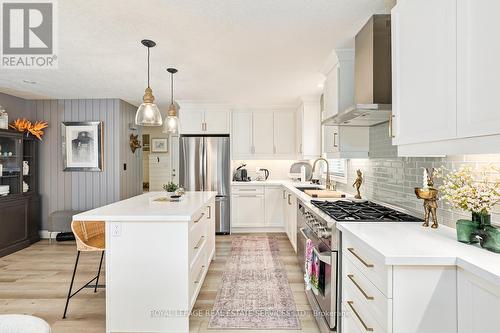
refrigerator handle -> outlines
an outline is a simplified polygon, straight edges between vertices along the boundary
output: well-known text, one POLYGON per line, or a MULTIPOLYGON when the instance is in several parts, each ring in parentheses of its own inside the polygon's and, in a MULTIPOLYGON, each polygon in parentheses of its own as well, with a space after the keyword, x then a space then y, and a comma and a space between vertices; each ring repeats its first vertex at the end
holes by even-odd
POLYGON ((201 191, 205 191, 206 187, 207 160, 206 149, 206 141, 204 137, 202 140, 202 157, 201 161, 202 165, 201 171, 202 169, 201 190, 201 191))

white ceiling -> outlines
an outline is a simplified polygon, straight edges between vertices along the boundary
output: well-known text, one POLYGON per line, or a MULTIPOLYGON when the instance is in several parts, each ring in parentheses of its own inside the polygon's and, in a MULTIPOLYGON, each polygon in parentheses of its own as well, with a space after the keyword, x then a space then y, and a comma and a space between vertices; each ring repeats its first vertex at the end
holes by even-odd
POLYGON ((120 98, 135 104, 140 103, 146 84, 146 49, 140 43, 141 39, 148 38, 157 42, 157 47, 152 49, 151 85, 160 107, 165 108, 169 100, 169 75, 165 70, 168 66, 180 69, 176 77, 176 99, 214 101, 252 105, 295 103, 299 96, 317 94, 322 77, 319 70, 334 47, 352 45, 352 37, 372 14, 386 12, 385 0, 83 0, 58 1, 59 68, 55 70, 0 70, 0 91, 27 98, 120 98), (26 84, 23 80, 36 81, 38 84, 26 84))

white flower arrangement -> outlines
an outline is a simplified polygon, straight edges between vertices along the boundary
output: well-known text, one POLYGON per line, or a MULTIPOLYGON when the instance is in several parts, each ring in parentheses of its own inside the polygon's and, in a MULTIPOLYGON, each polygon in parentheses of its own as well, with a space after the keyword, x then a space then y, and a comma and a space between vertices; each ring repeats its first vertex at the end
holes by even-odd
POLYGON ((443 185, 439 188, 443 198, 450 203, 452 207, 459 208, 463 210, 483 214, 488 214, 495 205, 500 202, 500 168, 495 166, 490 165, 475 171, 470 166, 463 166, 458 169, 444 175, 444 168, 439 168, 438 176, 443 178, 443 185))

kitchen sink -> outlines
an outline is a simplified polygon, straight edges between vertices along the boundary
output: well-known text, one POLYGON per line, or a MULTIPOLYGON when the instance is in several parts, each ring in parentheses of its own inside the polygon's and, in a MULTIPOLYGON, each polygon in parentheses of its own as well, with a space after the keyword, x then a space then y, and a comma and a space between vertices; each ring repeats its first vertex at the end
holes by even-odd
POLYGON ((303 192, 305 192, 307 190, 322 190, 325 188, 318 186, 302 186, 304 187, 300 186, 302 187, 295 187, 299 190, 303 192))

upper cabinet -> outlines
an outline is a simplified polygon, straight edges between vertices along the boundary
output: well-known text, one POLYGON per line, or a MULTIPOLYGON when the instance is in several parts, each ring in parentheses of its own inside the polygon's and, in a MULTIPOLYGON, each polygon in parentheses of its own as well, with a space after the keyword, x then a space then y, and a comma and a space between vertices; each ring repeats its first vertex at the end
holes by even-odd
POLYGON ((500 75, 500 45, 495 43, 497 31, 500 31, 500 22, 495 15, 500 9, 500 2, 489 0, 436 0, 431 7, 418 0, 399 0, 392 11, 393 119, 392 125, 393 143, 397 145, 399 156, 419 156, 443 154, 500 153, 499 137, 500 131, 500 114, 490 105, 492 98, 497 95, 496 81, 500 75), (423 22, 422 13, 426 14, 423 22))
POLYGON ((459 0, 457 4, 457 22, 458 30, 457 51, 458 106, 457 133, 459 137, 467 137, 500 134, 500 113, 496 107, 492 105, 492 101, 498 96, 498 80, 500 76, 500 43, 498 43, 498 33, 500 29, 500 21, 497 16, 500 11, 500 2, 492 0, 459 0))
POLYGON ((321 156, 321 108, 319 98, 307 99, 302 99, 302 100, 297 110, 297 125, 296 136, 298 141, 297 144, 298 159, 314 159, 321 156))
POLYGON ((369 130, 364 127, 332 126, 323 126, 323 138, 324 152, 327 158, 368 158, 369 146, 369 130))
POLYGON ((188 104, 181 103, 181 108, 179 112, 180 128, 180 134, 230 134, 230 111, 228 107, 224 105, 198 104, 188 104))
POLYGON ((234 111, 232 118, 232 133, 231 135, 233 159, 292 159, 296 158, 296 117, 295 110, 288 110, 282 110, 234 111))
POLYGON ((340 49, 334 51, 330 56, 322 71, 325 74, 326 78, 324 85, 324 108, 322 111, 322 120, 329 118, 345 110, 354 104, 354 49, 340 49))

